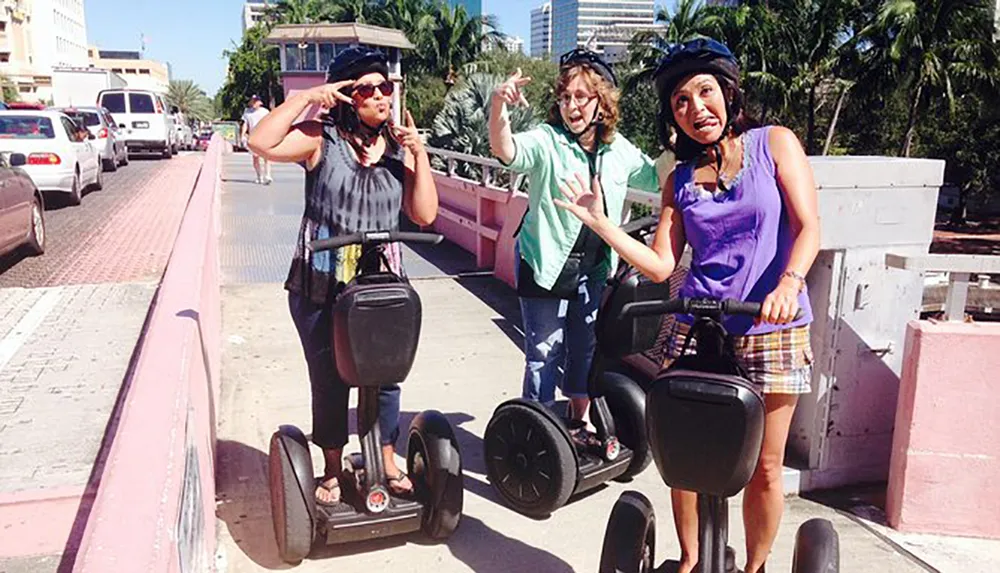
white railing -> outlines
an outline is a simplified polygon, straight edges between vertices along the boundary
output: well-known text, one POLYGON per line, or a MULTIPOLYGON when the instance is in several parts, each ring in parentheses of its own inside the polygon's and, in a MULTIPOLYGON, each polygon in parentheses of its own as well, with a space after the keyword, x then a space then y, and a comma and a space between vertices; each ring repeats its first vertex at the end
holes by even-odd
POLYGON ((932 254, 916 256, 886 254, 886 267, 926 273, 946 273, 948 277, 948 287, 943 309, 946 321, 964 321, 970 285, 973 284, 973 275, 977 275, 976 280, 980 288, 987 289, 991 288, 989 275, 1000 274, 1000 256, 944 254, 932 254))

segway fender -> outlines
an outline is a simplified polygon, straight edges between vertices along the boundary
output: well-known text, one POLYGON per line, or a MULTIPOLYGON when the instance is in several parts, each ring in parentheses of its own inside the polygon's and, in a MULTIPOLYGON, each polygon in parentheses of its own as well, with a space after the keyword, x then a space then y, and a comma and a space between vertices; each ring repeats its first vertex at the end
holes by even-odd
POLYGON ((575 447, 573 447, 573 442, 565 423, 555 412, 541 403, 520 398, 515 398, 502 403, 495 409, 493 417, 496 417, 497 412, 506 406, 514 404, 525 406, 539 413, 554 425, 570 446, 576 467, 579 467, 580 463, 579 457, 575 447))
POLYGON ((423 437, 427 450, 427 455, 432 456, 438 467, 447 471, 448 475, 455 476, 462 476, 462 469, 458 443, 450 424, 443 414, 434 410, 428 410, 420 413, 411 422, 409 432, 417 432, 423 437))
POLYGON ((434 410, 428 410, 417 415, 410 424, 407 451, 407 464, 412 476, 413 469, 415 440, 424 453, 426 466, 425 473, 426 503, 422 526, 423 532, 435 539, 446 539, 459 527, 464 501, 464 481, 459 445, 450 424, 443 414, 434 410))
MULTIPOLYGON (((308 440, 300 429, 292 425, 281 425, 275 433, 277 438, 281 440, 290 440, 298 444, 301 448, 283 448, 287 453, 297 480, 302 486, 311 488, 315 480, 313 473, 312 461, 309 455, 309 447, 308 440)), ((315 521, 316 515, 315 503, 307 503, 310 519, 315 521)), ((308 499, 314 501, 311 495, 308 499)))

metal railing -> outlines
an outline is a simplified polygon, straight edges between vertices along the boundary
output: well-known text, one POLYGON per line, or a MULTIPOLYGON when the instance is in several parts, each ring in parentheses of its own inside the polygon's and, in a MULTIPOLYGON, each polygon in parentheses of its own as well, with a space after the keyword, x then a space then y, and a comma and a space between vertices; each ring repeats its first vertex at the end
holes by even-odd
MULTIPOLYGON (((526 175, 515 173, 495 159, 443 149, 427 147, 428 154, 433 158, 439 158, 439 162, 432 162, 432 170, 439 174, 496 190, 503 190, 517 194, 526 182, 526 175), (481 174, 477 181, 457 174, 460 163, 472 164, 476 166, 481 174), (443 162, 446 169, 442 170, 434 167, 434 163, 443 162), (505 184, 501 186, 494 183, 501 179, 507 180, 505 184), (497 177, 497 173, 504 173, 505 177, 497 177)), ((654 212, 659 211, 660 203, 659 195, 630 188, 627 194, 625 214, 631 213, 631 205, 639 205, 652 208, 654 212)))

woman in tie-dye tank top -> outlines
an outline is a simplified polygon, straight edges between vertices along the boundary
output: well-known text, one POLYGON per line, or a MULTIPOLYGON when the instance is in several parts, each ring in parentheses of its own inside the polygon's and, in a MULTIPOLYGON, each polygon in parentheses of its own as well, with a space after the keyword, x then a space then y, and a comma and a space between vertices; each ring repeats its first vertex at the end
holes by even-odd
MULTIPOLYGON (((292 96, 259 124, 249 143, 251 150, 272 161, 298 163, 306 169, 305 206, 295 252, 286 282, 290 311, 302 343, 311 382, 313 441, 324 451, 325 469, 315 491, 317 502, 328 505, 339 504, 342 449, 348 440, 348 389, 339 378, 331 349, 330 311, 338 291, 354 277, 363 248, 358 245, 313 254, 305 245, 314 240, 362 231, 397 230, 401 210, 417 225, 430 225, 436 216, 438 200, 428 158, 408 111, 404 127, 390 122, 393 84, 388 78, 387 59, 381 52, 367 48, 350 48, 339 53, 329 67, 325 84, 292 96), (321 119, 292 124, 309 106, 318 104, 329 110, 321 119)), ((396 385, 381 387, 379 397, 383 460, 389 487, 398 495, 412 492, 412 483, 396 464, 394 444, 399 435, 400 388, 396 385)), ((395 273, 403 273, 399 245, 387 246, 388 264, 395 273)))
MULTIPOLYGON (((812 319, 805 279, 819 249, 819 225, 815 184, 803 148, 792 131, 778 126, 759 127, 744 113, 738 64, 728 49, 714 40, 700 39, 673 47, 661 61, 655 75, 660 104, 661 140, 666 148, 670 131, 677 135, 675 150, 678 162, 663 188, 660 222, 651 248, 627 236, 604 215, 600 198, 570 182, 563 188, 567 199, 559 204, 574 213, 643 274, 659 282, 669 278, 688 243, 693 257, 679 296, 762 302, 762 313, 756 320, 741 316, 727 317, 723 324, 732 336, 736 358, 764 392, 766 409, 764 440, 760 461, 743 495, 747 558, 745 572, 761 573, 778 530, 783 507, 782 470, 785 445, 798 396, 810 391, 812 354, 808 330, 812 319)), ((695 571, 699 552, 696 494, 673 489, 672 498, 682 553, 679 573, 695 571)), ((679 316, 674 324, 673 343, 667 348, 668 361, 677 357, 692 317, 679 316)))

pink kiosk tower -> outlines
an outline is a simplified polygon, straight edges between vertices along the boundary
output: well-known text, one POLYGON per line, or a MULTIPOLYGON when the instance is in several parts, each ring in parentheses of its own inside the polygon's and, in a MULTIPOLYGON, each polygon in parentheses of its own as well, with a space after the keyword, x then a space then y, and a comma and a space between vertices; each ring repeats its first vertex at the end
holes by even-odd
MULTIPOLYGON (((274 27, 264 42, 279 47, 282 83, 285 98, 302 91, 323 83, 329 62, 342 50, 355 46, 365 46, 382 50, 388 57, 390 74, 389 79, 401 87, 402 80, 401 59, 401 50, 415 48, 402 31, 394 29, 356 23, 319 23, 315 24, 279 25, 274 27)), ((393 120, 399 123, 401 106, 400 88, 393 92, 393 120)), ((312 106, 300 117, 300 121, 314 117, 321 111, 318 106, 312 106)))

